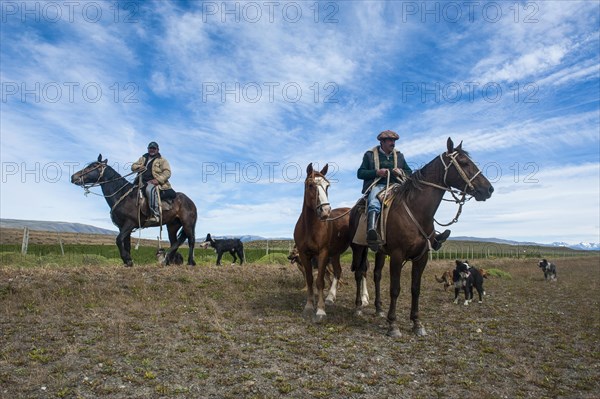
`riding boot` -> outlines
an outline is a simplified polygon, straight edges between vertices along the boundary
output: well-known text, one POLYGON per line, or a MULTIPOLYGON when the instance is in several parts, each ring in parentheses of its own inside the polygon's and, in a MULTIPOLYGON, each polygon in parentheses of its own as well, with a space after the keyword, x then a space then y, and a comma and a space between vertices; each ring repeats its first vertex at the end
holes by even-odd
POLYGON ((377 231, 377 223, 378 211, 370 211, 367 216, 367 243, 370 249, 377 252, 381 243, 380 237, 377 231))
POLYGON ((445 230, 445 231, 435 236, 432 245, 432 249, 436 251, 440 249, 443 243, 447 240, 451 233, 451 231, 449 230, 445 230))

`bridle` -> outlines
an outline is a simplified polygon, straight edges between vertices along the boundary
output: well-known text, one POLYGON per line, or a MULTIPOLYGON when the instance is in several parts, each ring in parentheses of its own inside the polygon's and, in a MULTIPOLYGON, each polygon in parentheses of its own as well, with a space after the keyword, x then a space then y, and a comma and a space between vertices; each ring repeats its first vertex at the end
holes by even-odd
MULTIPOLYGON (((126 187, 130 183, 126 181, 124 185, 118 189, 112 194, 108 195, 97 194, 89 190, 90 188, 95 187, 101 186, 108 183, 121 179, 136 173, 138 172, 134 172, 108 180, 101 181, 103 177, 105 171, 107 167, 106 163, 102 162, 97 162, 97 165, 81 173, 79 177, 80 185, 84 190, 84 195, 88 196, 87 195, 91 193, 97 195, 107 198, 113 197, 126 187), (100 169, 98 177, 94 183, 84 183, 83 177, 96 170, 100 169)), ((131 189, 120 198, 113 206, 111 210, 112 211, 116 205, 122 201, 122 199, 130 193, 136 185, 134 185, 131 189)))
POLYGON ((468 194, 468 189, 472 191, 474 188, 472 182, 481 172, 479 169, 470 179, 467 175, 456 159, 459 154, 458 150, 451 153, 444 153, 439 155, 440 160, 444 168, 444 177, 443 182, 444 186, 437 185, 437 184, 422 180, 419 182, 451 193, 456 200, 457 198, 457 194, 463 196, 463 203, 465 198, 468 194), (447 182, 448 171, 453 165, 465 183, 465 188, 462 190, 453 189, 447 182), (447 165, 444 159, 445 154, 449 159, 450 161, 447 165))
POLYGON ((327 194, 327 190, 330 184, 330 182, 323 176, 319 176, 315 177, 313 172, 311 177, 307 178, 305 184, 310 184, 311 182, 315 184, 316 188, 316 194, 315 192, 317 206, 316 206, 315 210, 318 211, 326 205, 330 205, 327 194))
POLYGON ((475 189, 472 183, 475 178, 482 172, 479 169, 470 179, 464 170, 460 165, 456 158, 461 154, 457 151, 452 151, 454 152, 440 154, 439 157, 441 162, 444 167, 444 177, 443 181, 444 187, 424 180, 420 180, 420 183, 427 185, 449 192, 454 199, 452 200, 441 199, 445 201, 452 201, 458 204, 459 207, 455 216, 451 221, 445 224, 444 223, 440 223, 434 218, 435 223, 441 226, 448 226, 457 222, 459 217, 462 212, 462 206, 473 197, 468 194, 468 189, 472 191, 475 189), (464 189, 460 190, 452 188, 447 182, 447 178, 448 172, 453 165, 465 183, 464 189), (448 157, 450 162, 446 163, 444 159, 444 154, 448 157))
MULTIPOLYGON (((434 218, 434 222, 441 226, 448 226, 457 222, 459 217, 462 212, 462 208, 466 201, 472 198, 467 191, 468 189, 472 191, 475 189, 472 183, 475 178, 482 172, 479 169, 470 179, 467 175, 456 159, 460 154, 457 150, 450 153, 447 152, 440 154, 439 158, 444 168, 444 173, 443 186, 423 180, 419 179, 419 183, 425 184, 444 191, 450 192, 454 199, 453 201, 459 205, 456 215, 451 221, 445 224, 439 222, 434 218), (453 165, 465 183, 464 190, 458 190, 451 187, 447 182, 448 171, 453 165), (444 159, 445 154, 451 162, 446 163, 444 159)), ((427 244, 424 248, 420 255, 412 260, 417 260, 424 255, 427 249, 432 250, 430 239, 435 233, 435 229, 428 235, 427 235, 410 210, 404 200, 402 203, 405 210, 410 218, 417 227, 420 233, 425 239, 427 244)))
POLYGON ((79 175, 80 186, 84 188, 86 194, 89 193, 89 188, 100 186, 107 182, 100 182, 103 176, 107 166, 104 162, 97 162, 97 165, 84 171, 84 172, 79 175), (96 170, 100 168, 100 171, 96 182, 92 183, 84 183, 83 177, 96 170))

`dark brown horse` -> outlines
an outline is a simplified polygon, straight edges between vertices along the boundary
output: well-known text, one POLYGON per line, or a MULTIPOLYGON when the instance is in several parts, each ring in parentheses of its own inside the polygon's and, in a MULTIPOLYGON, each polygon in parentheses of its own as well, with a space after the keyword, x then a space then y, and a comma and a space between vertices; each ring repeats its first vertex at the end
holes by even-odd
POLYGON ((350 245, 349 224, 349 208, 339 208, 332 210, 328 200, 328 188, 331 183, 325 178, 328 168, 328 164, 319 172, 315 171, 310 163, 307 168, 307 176, 305 183, 304 196, 302 210, 294 230, 294 238, 298 251, 301 263, 304 267, 307 287, 307 301, 303 312, 308 315, 314 313, 314 302, 312 260, 316 258, 318 265, 318 271, 316 283, 317 293, 317 309, 314 318, 316 322, 320 321, 326 316, 324 294, 324 279, 327 263, 331 259, 334 277, 326 300, 328 304, 333 304, 336 296, 337 284, 341 276, 340 256, 350 245))
MULTIPOLYGON (((147 227, 158 226, 159 223, 147 224, 146 212, 138 212, 138 186, 130 183, 103 160, 100 154, 97 161, 91 163, 81 170, 72 175, 71 182, 76 185, 86 187, 100 186, 104 196, 111 210, 111 218, 113 222, 119 229, 116 241, 122 259, 126 266, 132 266, 133 262, 130 253, 131 245, 130 240, 132 231, 139 227, 147 227)), ((187 238, 189 246, 188 265, 195 265, 194 257, 195 229, 197 218, 197 212, 195 204, 184 193, 176 193, 170 210, 163 210, 162 217, 162 223, 167 225, 169 240, 171 245, 166 255, 167 263, 173 259, 179 247, 187 238)))
MULTIPOLYGON (((412 263, 411 296, 411 307, 410 318, 413 323, 413 332, 421 337, 427 334, 419 319, 419 300, 422 274, 428 261, 428 254, 435 234, 434 225, 434 216, 446 191, 452 192, 455 198, 457 190, 462 196, 461 207, 466 195, 472 196, 478 201, 484 201, 492 196, 493 187, 462 148, 462 142, 455 148, 450 137, 447 141, 447 151, 434 159, 421 169, 414 172, 391 203, 385 231, 386 244, 376 255, 374 275, 376 294, 375 304, 377 313, 382 314, 380 290, 381 273, 386 255, 390 255, 390 306, 387 316, 389 326, 388 335, 396 337, 401 335, 396 322, 396 304, 400 291, 400 277, 402 268, 409 259, 412 263)), ((352 267, 357 284, 356 305, 356 313, 361 314, 362 303, 359 298, 360 292, 359 285, 368 267, 367 255, 368 247, 352 243, 353 261, 352 267)), ((360 212, 356 205, 351 212, 350 230, 353 237, 357 229, 360 212)))

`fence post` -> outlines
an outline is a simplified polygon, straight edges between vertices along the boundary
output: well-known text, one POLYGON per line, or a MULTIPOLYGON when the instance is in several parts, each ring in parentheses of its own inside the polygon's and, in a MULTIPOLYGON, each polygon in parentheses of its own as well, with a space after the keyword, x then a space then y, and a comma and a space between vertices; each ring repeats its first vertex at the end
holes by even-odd
POLYGON ((61 234, 57 232, 57 233, 59 240, 60 247, 62 256, 64 256, 64 249, 62 239, 60 235, 61 234))
POLYGON ((27 227, 24 228, 23 236, 21 253, 26 256, 28 248, 29 232, 29 228, 27 227))

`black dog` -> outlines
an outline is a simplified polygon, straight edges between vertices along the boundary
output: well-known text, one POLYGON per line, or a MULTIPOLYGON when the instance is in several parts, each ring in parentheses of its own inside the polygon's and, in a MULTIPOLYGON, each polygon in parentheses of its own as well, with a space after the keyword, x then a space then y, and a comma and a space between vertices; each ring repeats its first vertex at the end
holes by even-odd
POLYGON ((167 258, 166 254, 166 250, 161 248, 157 250, 156 254, 157 260, 161 265, 171 265, 169 264, 182 265, 183 263, 183 256, 178 252, 171 253, 168 259, 167 258))
POLYGON ((485 293, 483 286, 483 278, 479 270, 474 267, 469 266, 467 262, 463 262, 456 260, 456 267, 453 273, 453 279, 455 287, 455 296, 454 303, 458 303, 458 297, 460 288, 463 288, 465 295, 465 300, 464 305, 468 305, 473 299, 473 287, 475 286, 479 295, 479 303, 482 303, 482 297, 485 293))
POLYGON ((546 259, 542 259, 538 264, 538 265, 542 270, 544 273, 545 280, 549 280, 553 281, 557 279, 556 266, 556 265, 552 263, 547 261, 546 259))
POLYGON ((209 233, 206 238, 205 242, 199 245, 205 248, 209 246, 213 247, 217 253, 217 265, 221 266, 221 260, 222 256, 225 252, 229 252, 233 258, 233 263, 237 261, 236 253, 240 260, 240 265, 242 265, 244 261, 244 254, 243 245, 240 239, 213 239, 209 233))

